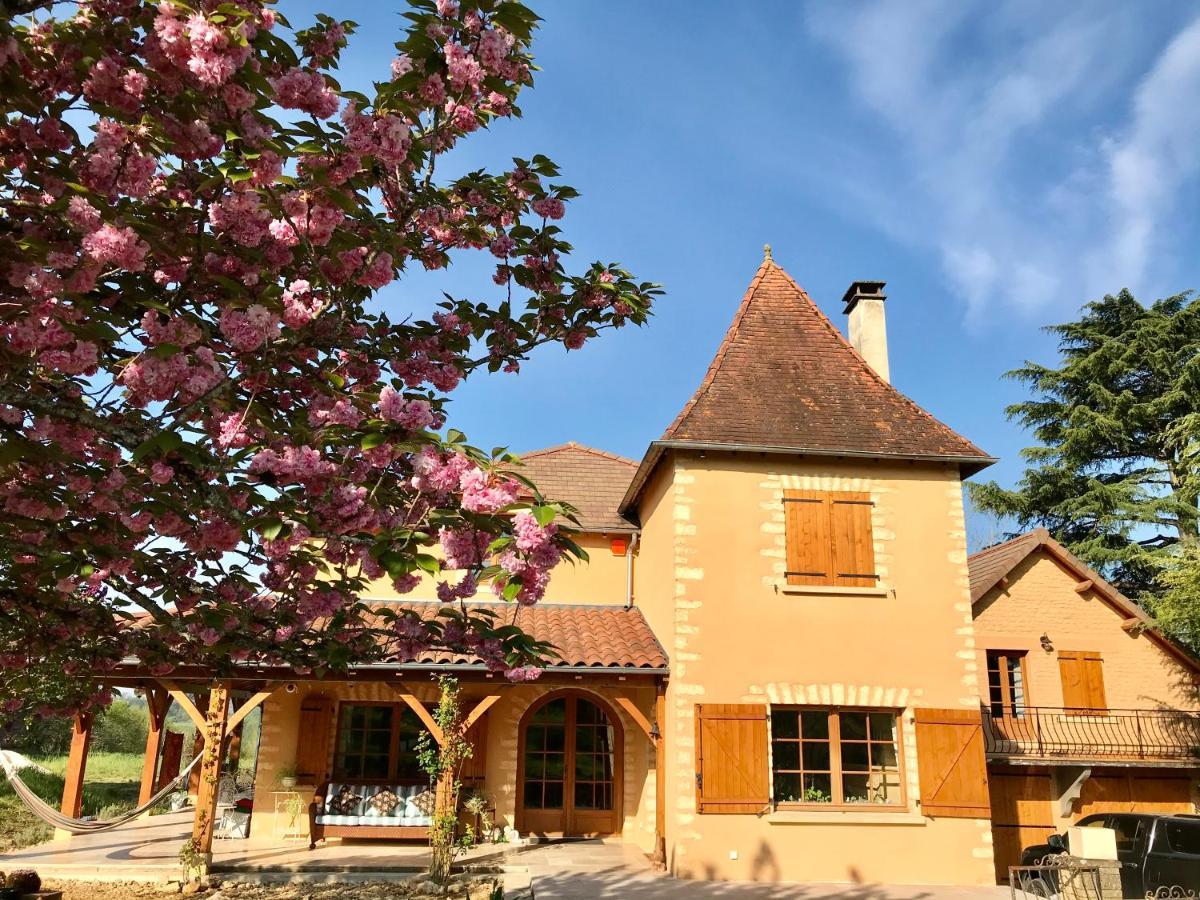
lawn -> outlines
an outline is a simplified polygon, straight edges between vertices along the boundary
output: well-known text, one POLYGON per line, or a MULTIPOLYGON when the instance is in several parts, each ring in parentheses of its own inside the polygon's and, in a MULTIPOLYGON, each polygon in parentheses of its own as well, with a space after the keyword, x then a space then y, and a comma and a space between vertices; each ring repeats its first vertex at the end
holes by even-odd
MULTIPOLYGON (((136 805, 143 762, 141 753, 97 753, 88 755, 83 800, 83 814, 107 818, 136 805)), ((49 839, 53 830, 30 812, 5 779, 0 781, 0 853, 49 839)), ((33 760, 48 769, 51 774, 44 774, 28 769, 22 773, 22 780, 42 798, 56 807, 61 800, 67 760, 65 756, 37 758, 33 760)))

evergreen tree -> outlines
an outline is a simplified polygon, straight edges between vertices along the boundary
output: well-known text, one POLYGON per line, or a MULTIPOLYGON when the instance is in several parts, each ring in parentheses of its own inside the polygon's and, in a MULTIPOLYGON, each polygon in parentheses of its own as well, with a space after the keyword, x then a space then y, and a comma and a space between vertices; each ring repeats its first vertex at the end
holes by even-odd
POLYGON ((1183 551, 1197 544, 1197 499, 1200 487, 1200 457, 1196 452, 1200 421, 1200 306, 1188 292, 1161 300, 1146 308, 1126 290, 1086 305, 1080 320, 1047 329, 1058 337, 1062 363, 1057 369, 1030 362, 1007 374, 1031 387, 1032 398, 1008 407, 1007 415, 1032 431, 1039 444, 1021 452, 1028 465, 1016 488, 1008 491, 994 482, 971 486, 971 497, 976 507, 1014 519, 1022 530, 1041 525, 1124 592, 1144 602, 1154 612, 1163 595, 1162 570, 1177 568, 1195 555, 1183 551))

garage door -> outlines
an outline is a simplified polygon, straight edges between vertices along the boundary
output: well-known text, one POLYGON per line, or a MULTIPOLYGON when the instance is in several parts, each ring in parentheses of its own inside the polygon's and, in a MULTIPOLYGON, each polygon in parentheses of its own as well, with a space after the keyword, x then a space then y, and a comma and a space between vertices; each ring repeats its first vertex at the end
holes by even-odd
POLYGON ((991 771, 989 777, 992 809, 993 847, 998 883, 1008 883, 1008 866, 1019 864, 1021 850, 1025 847, 1044 842, 1049 835, 1055 832, 1050 775, 1041 773, 1010 773, 991 771))
POLYGON ((1169 771, 1159 771, 1096 769, 1084 784, 1077 808, 1079 817, 1096 813, 1117 812, 1133 812, 1167 814, 1193 812, 1192 780, 1189 774, 1169 771))

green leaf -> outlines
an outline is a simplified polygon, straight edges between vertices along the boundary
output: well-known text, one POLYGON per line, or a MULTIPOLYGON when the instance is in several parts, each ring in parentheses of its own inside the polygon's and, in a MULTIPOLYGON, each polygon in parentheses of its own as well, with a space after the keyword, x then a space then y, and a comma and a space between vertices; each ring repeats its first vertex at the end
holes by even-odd
POLYGON ((552 523, 556 516, 555 510, 548 506, 535 506, 532 510, 533 515, 540 526, 545 527, 552 523))
POLYGON ((387 439, 387 435, 377 432, 372 432, 363 436, 360 442, 361 449, 365 450, 369 450, 384 444, 387 439))

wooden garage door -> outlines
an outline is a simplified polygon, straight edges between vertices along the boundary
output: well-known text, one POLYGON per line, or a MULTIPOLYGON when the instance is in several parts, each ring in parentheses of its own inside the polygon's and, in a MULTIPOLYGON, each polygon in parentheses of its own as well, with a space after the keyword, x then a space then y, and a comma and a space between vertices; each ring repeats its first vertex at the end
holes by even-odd
POLYGON ((989 775, 992 808, 993 842, 997 882, 1008 883, 1008 867, 1019 864, 1021 851, 1024 847, 1044 842, 1055 830, 1050 775, 1043 773, 1016 773, 991 771, 989 775))
POLYGON ((1083 786, 1078 806, 1078 817, 1100 813, 1124 813, 1133 812, 1166 814, 1193 812, 1191 777, 1187 774, 1166 770, 1134 771, 1109 770, 1095 770, 1083 786))

